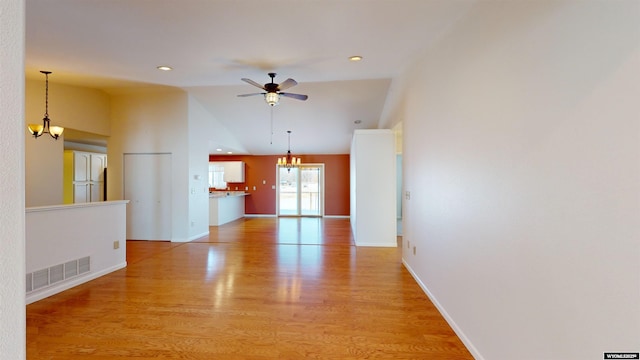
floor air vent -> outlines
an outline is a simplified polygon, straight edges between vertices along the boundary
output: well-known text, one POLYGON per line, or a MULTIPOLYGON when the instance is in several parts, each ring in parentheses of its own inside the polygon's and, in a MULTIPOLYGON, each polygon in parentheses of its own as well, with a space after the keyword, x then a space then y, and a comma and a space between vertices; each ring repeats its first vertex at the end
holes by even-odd
POLYGON ((32 291, 47 287, 55 284, 61 281, 72 278, 90 271, 90 257, 89 256, 74 260, 61 264, 55 265, 45 269, 39 270, 26 274, 26 292, 28 293, 32 291))

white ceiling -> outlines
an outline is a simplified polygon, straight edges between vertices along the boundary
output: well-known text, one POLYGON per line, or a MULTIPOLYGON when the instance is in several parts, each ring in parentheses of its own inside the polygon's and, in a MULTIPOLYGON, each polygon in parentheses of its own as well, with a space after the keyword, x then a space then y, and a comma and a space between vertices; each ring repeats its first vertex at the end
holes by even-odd
POLYGON ((125 0, 26 0, 26 69, 28 78, 41 78, 40 70, 52 70, 50 81, 104 89, 108 92, 116 92, 123 87, 157 85, 183 88, 194 96, 232 134, 236 142, 220 143, 215 134, 211 135, 210 147, 231 147, 236 152, 252 154, 280 154, 287 150, 287 130, 291 130, 291 150, 297 154, 348 153, 352 130, 358 128, 377 128, 387 99, 392 97, 392 79, 400 74, 412 60, 442 38, 467 12, 476 2, 472 0, 125 0), (285 91, 309 95, 307 102, 284 97, 273 110, 273 138, 271 134, 271 109, 260 96, 240 98, 235 95, 261 91, 239 79, 249 78, 261 84, 269 82, 268 71, 277 73, 276 84, 293 77, 299 84, 285 91), (359 62, 348 62, 350 55, 361 55, 365 59, 359 62), (174 71, 165 72, 155 69, 159 65, 170 65, 174 71))

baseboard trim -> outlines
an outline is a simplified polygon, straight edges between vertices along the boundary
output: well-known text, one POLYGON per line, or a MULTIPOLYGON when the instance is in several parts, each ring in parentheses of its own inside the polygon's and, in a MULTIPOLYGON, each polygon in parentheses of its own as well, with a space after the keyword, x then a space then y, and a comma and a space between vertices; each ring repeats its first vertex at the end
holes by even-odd
POLYGON ((398 247, 397 241, 385 243, 375 243, 361 242, 357 242, 356 240, 355 245, 359 247, 398 247))
POLYGON ((207 230, 207 231, 197 235, 194 235, 188 238, 187 242, 188 242, 204 237, 208 236, 210 233, 211 232, 207 230))
MULTIPOLYGON (((274 214, 245 214, 244 217, 251 218, 267 218, 278 217, 278 215, 274 214)), ((351 215, 323 215, 322 218, 332 218, 345 219, 349 219, 351 215)))
POLYGON ((69 289, 100 277, 115 271, 126 267, 127 265, 126 261, 124 262, 102 270, 95 272, 90 272, 80 276, 76 277, 69 281, 45 288, 41 291, 34 291, 27 295, 25 300, 27 305, 69 289))
POLYGON ((407 262, 403 258, 402 262, 405 267, 438 310, 457 335, 474 358, 478 360, 484 360, 484 358, 475 347, 470 340, 464 333, 447 312, 444 308, 438 301, 435 296, 431 293, 427 287, 420 279, 407 262))

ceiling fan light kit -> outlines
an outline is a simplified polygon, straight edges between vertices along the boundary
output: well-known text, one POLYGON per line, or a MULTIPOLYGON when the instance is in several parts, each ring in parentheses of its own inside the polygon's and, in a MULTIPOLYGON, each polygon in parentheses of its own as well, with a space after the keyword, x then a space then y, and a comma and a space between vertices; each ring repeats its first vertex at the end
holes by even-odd
POLYGON ((273 92, 269 92, 269 93, 264 94, 264 96, 266 103, 272 106, 278 105, 280 97, 278 93, 273 92))
POLYGON ((248 78, 242 78, 241 80, 259 88, 266 92, 243 94, 237 96, 240 97, 245 97, 257 95, 264 95, 265 102, 271 106, 274 106, 278 104, 281 96, 304 101, 308 99, 308 95, 281 92, 298 84, 295 80, 289 78, 280 84, 275 83, 274 80, 276 73, 268 73, 272 82, 262 85, 248 78))

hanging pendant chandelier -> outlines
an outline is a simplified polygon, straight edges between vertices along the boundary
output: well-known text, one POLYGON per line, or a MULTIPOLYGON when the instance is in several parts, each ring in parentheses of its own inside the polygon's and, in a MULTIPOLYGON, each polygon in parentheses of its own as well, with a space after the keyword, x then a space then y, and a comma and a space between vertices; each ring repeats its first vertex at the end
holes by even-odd
POLYGON ((64 128, 59 126, 50 126, 50 120, 48 114, 48 75, 52 73, 49 71, 39 71, 45 75, 45 111, 43 120, 43 124, 28 124, 28 129, 31 134, 36 138, 37 138, 45 133, 47 133, 52 137, 57 140, 59 136, 64 132, 64 128))
POLYGON ((291 131, 289 130, 287 131, 288 135, 288 148, 287 155, 281 158, 278 158, 278 166, 287 168, 287 171, 290 172, 291 168, 294 167, 299 166, 301 163, 301 158, 297 158, 292 156, 290 148, 290 137, 291 131))

